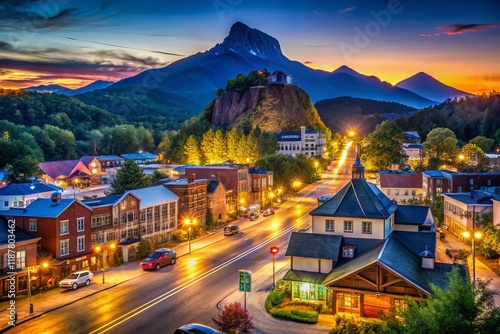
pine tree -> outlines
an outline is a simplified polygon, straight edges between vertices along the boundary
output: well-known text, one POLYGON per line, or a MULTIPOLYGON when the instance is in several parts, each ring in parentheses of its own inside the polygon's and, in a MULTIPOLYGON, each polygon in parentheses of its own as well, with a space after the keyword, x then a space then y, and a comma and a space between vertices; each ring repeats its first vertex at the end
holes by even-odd
POLYGON ((228 159, 228 152, 227 146, 226 139, 223 132, 219 129, 215 132, 214 141, 214 157, 215 163, 219 164, 222 163, 228 159))
POLYGON ((235 127, 228 132, 226 136, 227 148, 227 158, 234 162, 238 161, 239 155, 239 147, 241 134, 240 133, 235 127))
POLYGON ((145 174, 141 167, 131 160, 127 160, 122 167, 117 173, 115 178, 111 185, 111 194, 122 194, 128 190, 138 189, 148 187, 152 184, 151 183, 149 177, 145 174))
POLYGON ((184 148, 184 155, 186 159, 186 164, 200 165, 201 161, 201 157, 202 157, 198 141, 193 134, 189 136, 185 143, 184 148))
POLYGON ((204 133, 201 140, 200 145, 201 151, 203 158, 205 164, 212 164, 216 163, 215 140, 215 133, 213 129, 210 129, 204 133))

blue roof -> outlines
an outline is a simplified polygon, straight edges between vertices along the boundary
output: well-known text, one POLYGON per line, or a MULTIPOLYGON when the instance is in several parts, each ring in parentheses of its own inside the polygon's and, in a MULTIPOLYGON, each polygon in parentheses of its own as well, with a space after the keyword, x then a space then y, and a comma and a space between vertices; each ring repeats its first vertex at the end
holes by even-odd
POLYGON ((220 183, 220 181, 219 181, 212 180, 208 182, 207 187, 207 193, 213 193, 215 191, 217 187, 220 183))
POLYGON ((33 182, 31 183, 10 184, 4 187, 0 188, 0 195, 29 195, 33 194, 49 192, 62 191, 62 188, 49 184, 44 184, 37 182, 33 182))
POLYGON ((157 155, 147 152, 141 152, 143 153, 138 153, 122 154, 121 156, 126 159, 135 160, 155 159, 157 159, 157 155))
POLYGON ((379 219, 387 219, 397 208, 397 204, 392 201, 373 184, 367 182, 363 179, 353 179, 329 200, 310 212, 310 215, 352 217, 363 217, 379 219))
POLYGON ((462 203, 471 205, 475 204, 479 204, 492 205, 493 194, 478 190, 475 190, 471 192, 453 193, 443 193, 442 195, 453 199, 462 203))
POLYGON ((91 208, 79 201, 75 199, 61 199, 59 203, 54 205, 51 198, 37 198, 36 200, 29 204, 26 208, 22 209, 11 209, 4 211, 2 211, 2 215, 5 216, 22 217, 20 216, 29 217, 56 218, 70 206, 74 202, 78 202, 85 207, 91 210, 91 208))
POLYGON ((428 206, 410 205, 399 205, 395 213, 395 224, 416 225, 421 225, 426 222, 426 218, 428 217, 430 209, 428 206))
POLYGON ((117 204, 125 194, 120 194, 116 195, 110 195, 102 197, 90 199, 82 200, 83 203, 90 207, 95 207, 108 205, 113 204, 117 204))
MULTIPOLYGON (((4 246, 9 244, 9 238, 12 234, 12 229, 9 228, 8 223, 6 218, 0 216, 0 246, 4 246)), ((40 237, 31 235, 26 232, 21 228, 16 226, 14 230, 15 241, 20 242, 30 240, 37 240, 42 238, 40 237)))
POLYGON ((300 257, 324 259, 338 261, 342 236, 338 235, 319 234, 309 233, 293 232, 292 231, 285 256, 296 256, 300 257))

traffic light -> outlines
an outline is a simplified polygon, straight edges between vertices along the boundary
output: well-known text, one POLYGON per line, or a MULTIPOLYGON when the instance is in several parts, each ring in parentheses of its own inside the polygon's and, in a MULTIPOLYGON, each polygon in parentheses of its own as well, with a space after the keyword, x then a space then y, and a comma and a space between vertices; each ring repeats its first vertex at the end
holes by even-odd
POLYGON ((270 252, 272 255, 276 255, 279 251, 279 247, 275 246, 271 246, 270 248, 270 252))

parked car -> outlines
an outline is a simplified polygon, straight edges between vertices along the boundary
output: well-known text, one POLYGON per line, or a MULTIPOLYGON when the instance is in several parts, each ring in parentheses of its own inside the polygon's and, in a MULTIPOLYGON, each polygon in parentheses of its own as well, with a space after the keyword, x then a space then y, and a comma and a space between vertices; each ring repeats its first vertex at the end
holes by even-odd
POLYGON ((274 210, 269 208, 269 209, 264 210, 263 215, 265 217, 269 216, 274 214, 274 210))
POLYGON ((225 236, 230 236, 238 233, 239 231, 239 226, 237 225, 227 225, 224 229, 223 231, 225 236))
POLYGON ((453 248, 447 248, 445 251, 445 252, 450 258, 455 259, 453 258, 457 255, 458 251, 457 249, 453 248))
POLYGON ((91 271, 87 270, 82 270, 84 271, 80 271, 72 273, 64 279, 60 281, 59 286, 62 288, 71 289, 76 290, 79 286, 83 285, 87 285, 88 286, 92 282, 94 275, 91 271))
POLYGON ((187 324, 180 327, 173 333, 175 334, 223 334, 223 333, 211 327, 204 325, 196 323, 190 323, 192 324, 187 324))
POLYGON ((253 221, 257 219, 259 216, 259 212, 257 211, 252 211, 251 213, 250 211, 249 218, 249 219, 253 221))
POLYGON ((445 233, 444 229, 440 228, 437 228, 437 229, 436 233, 438 238, 443 239, 445 239, 445 233))
POLYGON ((140 262, 140 265, 143 270, 149 270, 153 269, 158 270, 162 267, 169 264, 176 264, 177 256, 176 252, 171 249, 167 248, 162 248, 156 250, 150 254, 144 260, 140 262))

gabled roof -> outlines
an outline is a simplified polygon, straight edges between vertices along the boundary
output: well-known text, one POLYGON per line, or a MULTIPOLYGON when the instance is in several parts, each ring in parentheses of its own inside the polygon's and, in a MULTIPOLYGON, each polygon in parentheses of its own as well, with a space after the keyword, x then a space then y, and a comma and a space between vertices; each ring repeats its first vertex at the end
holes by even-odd
POLYGON ((85 162, 83 163, 88 164, 95 158, 100 162, 113 161, 125 161, 125 159, 116 155, 101 155, 99 156, 82 156, 80 159, 80 161, 85 162))
POLYGON ((129 192, 135 196, 140 199, 140 209, 147 208, 163 204, 169 202, 175 202, 179 200, 179 197, 163 185, 158 185, 160 186, 156 186, 126 191, 126 195, 129 192))
MULTIPOLYGON (((388 270, 429 295, 432 295, 431 284, 435 285, 442 288, 446 287, 449 281, 447 275, 452 269, 454 265, 449 264, 436 263, 434 270, 426 269, 421 269, 421 259, 413 254, 399 243, 396 239, 389 237, 383 244, 360 256, 334 269, 325 279, 323 285, 332 285, 337 282, 376 263, 388 270)), ((465 277, 465 266, 460 266, 461 275, 465 277)))
POLYGON ((379 219, 386 219, 397 209, 397 204, 392 201, 373 184, 367 182, 363 179, 353 179, 329 200, 310 212, 311 215, 327 216, 356 217, 363 217, 379 219))
MULTIPOLYGON (((12 236, 12 230, 9 226, 6 218, 0 216, 0 246, 5 246, 11 244, 12 236)), ((41 237, 31 235, 26 232, 21 228, 16 226, 14 230, 15 242, 18 243, 24 241, 28 241, 30 240, 37 241, 41 239, 41 237)))
POLYGON ((10 184, 4 187, 0 188, 0 195, 27 195, 43 193, 47 192, 51 192, 62 191, 62 188, 49 184, 44 184, 37 182, 31 183, 10 184))
POLYGON ((436 254, 436 245, 437 243, 436 232, 431 230, 426 231, 415 232, 407 231, 395 231, 390 235, 414 255, 417 256, 426 249, 436 254))
POLYGON ((379 171, 380 188, 422 188, 422 177, 421 173, 396 171, 388 170, 386 171, 379 171))
POLYGON ((104 206, 109 205, 114 205, 118 204, 121 200, 122 198, 126 196, 126 194, 119 194, 115 195, 110 195, 97 198, 83 200, 82 202, 88 206, 93 208, 96 207, 104 206))
POLYGON ((416 225, 421 225, 425 223, 432 223, 426 220, 429 215, 430 207, 426 206, 412 205, 399 205, 395 212, 395 224, 416 225))
POLYGON ((338 262, 341 241, 343 236, 337 235, 318 234, 308 233, 292 232, 285 256, 293 256, 313 258, 333 260, 338 262))
POLYGON ((96 157, 97 156, 82 156, 80 159, 80 161, 84 163, 85 165, 89 165, 96 157))
POLYGON ((214 180, 210 180, 207 185, 207 193, 210 194, 214 193, 218 186, 220 186, 225 189, 224 185, 219 181, 214 180))
POLYGON ((92 174, 85 165, 79 160, 64 160, 66 161, 61 161, 43 162, 38 165, 42 171, 53 179, 60 177, 68 178, 72 175, 76 175, 78 171, 84 176, 89 176, 92 174))
POLYGON ((54 204, 51 198, 38 198, 30 204, 26 208, 20 209, 11 209, 1 212, 2 215, 8 217, 10 216, 15 217, 29 217, 52 218, 56 218, 62 213, 70 207, 74 202, 78 203, 89 210, 93 210, 90 207, 78 200, 74 199, 61 199, 60 203, 54 204))

